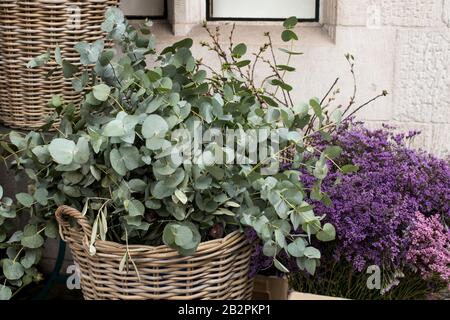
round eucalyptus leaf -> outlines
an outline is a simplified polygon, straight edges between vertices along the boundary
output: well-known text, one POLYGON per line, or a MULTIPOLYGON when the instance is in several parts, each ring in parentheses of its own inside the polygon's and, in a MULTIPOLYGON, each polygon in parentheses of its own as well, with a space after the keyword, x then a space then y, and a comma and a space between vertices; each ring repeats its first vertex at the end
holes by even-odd
POLYGON ((283 27, 287 29, 289 29, 293 28, 297 25, 298 21, 297 17, 293 16, 288 18, 283 22, 283 27))
POLYGON ((276 256, 278 252, 278 248, 276 244, 273 240, 271 240, 264 243, 263 250, 264 255, 265 255, 269 257, 274 257, 276 256))
POLYGON ((119 149, 120 154, 123 161, 127 170, 131 171, 134 170, 140 166, 140 159, 141 157, 138 149, 134 146, 121 146, 119 149))
POLYGON ((284 273, 289 273, 289 271, 281 262, 276 259, 274 259, 274 266, 280 271, 284 273))
POLYGON ((160 160, 157 160, 153 165, 153 171, 157 177, 158 179, 158 176, 168 176, 174 174, 177 169, 171 166, 171 165, 160 160))
POLYGON ((145 212, 145 208, 144 205, 138 200, 134 199, 130 201, 129 200, 125 200, 124 202, 124 206, 130 215, 131 216, 143 216, 145 212))
POLYGON ((10 300, 12 296, 12 292, 10 288, 8 286, 1 284, 0 287, 0 301, 10 300))
POLYGON ((161 209, 161 202, 158 200, 149 200, 145 201, 145 206, 150 209, 156 210, 161 209))
POLYGON ((126 175, 127 171, 123 158, 119 151, 120 150, 114 149, 110 151, 110 159, 111 165, 113 168, 119 175, 124 176, 126 175))
POLYGON ((106 137, 120 137, 124 135, 125 131, 124 124, 122 120, 115 119, 105 125, 104 129, 103 127, 102 135, 106 137))
POLYGON ((17 280, 21 278, 24 274, 24 272, 25 272, 23 267, 19 262, 11 260, 12 259, 4 259, 3 262, 3 273, 8 280, 17 280))
POLYGON ((108 98, 111 92, 111 88, 108 85, 104 84, 100 84, 93 87, 93 91, 92 91, 95 98, 100 101, 106 101, 108 98))
POLYGON ((29 235, 31 236, 26 236, 24 235, 21 240, 21 244, 25 247, 32 249, 35 249, 41 247, 44 243, 44 239, 41 235, 36 233, 37 234, 29 235))
POLYGON ((164 97, 162 96, 156 96, 150 101, 149 101, 145 112, 149 114, 154 112, 157 110, 162 106, 164 101, 164 97))
POLYGON ((39 188, 34 192, 33 196, 36 201, 40 204, 44 206, 48 204, 48 193, 47 189, 43 188, 39 188))
POLYGON ((81 196, 81 192, 79 187, 65 185, 64 187, 63 185, 63 189, 62 191, 67 195, 74 198, 77 198, 81 196))
POLYGON ((243 43, 240 43, 233 48, 232 53, 234 57, 239 58, 246 54, 247 50, 247 46, 243 43))
POLYGON ((169 176, 165 179, 164 180, 165 185, 170 188, 175 188, 180 184, 182 183, 185 178, 185 172, 183 169, 179 168, 177 168, 174 173, 169 176))
POLYGON ((172 216, 176 219, 180 221, 184 220, 186 217, 186 211, 185 206, 181 204, 169 203, 167 206, 167 211, 171 213, 172 216))
POLYGON ((56 162, 63 165, 68 165, 72 163, 74 157, 76 146, 73 141, 61 138, 57 138, 52 140, 48 148, 50 154, 54 160, 56 162))
POLYGON ((302 204, 303 202, 303 195, 300 191, 295 188, 290 188, 283 192, 283 196, 288 200, 290 204, 297 206, 302 204))
POLYGON ((318 232, 316 236, 318 240, 323 242, 327 242, 335 240, 336 236, 336 232, 335 228, 332 224, 328 223, 325 223, 321 231, 318 232))
POLYGON ((163 241, 167 246, 172 247, 172 246, 175 242, 175 235, 177 226, 171 223, 170 223, 166 225, 163 232, 163 241))
POLYGON ((53 239, 57 238, 58 234, 58 226, 56 222, 54 221, 49 221, 46 226, 44 232, 46 237, 53 239))
POLYGON ((32 153, 36 156, 39 162, 43 164, 48 162, 51 158, 50 154, 48 150, 48 146, 47 145, 45 146, 37 146, 32 149, 32 153))
POLYGON ((146 156, 142 156, 141 159, 145 164, 150 165, 152 163, 152 159, 151 156, 147 155, 146 156))
POLYGON ((212 180, 211 176, 202 176, 195 180, 195 188, 198 190, 205 190, 211 186, 212 180))
POLYGON ((157 199, 163 199, 170 196, 174 193, 175 190, 176 189, 167 187, 167 185, 163 182, 165 181, 159 181, 151 188, 151 192, 153 196, 157 199))
POLYGON ((188 247, 189 249, 189 245, 192 241, 194 236, 192 232, 188 227, 180 225, 176 230, 175 233, 175 242, 178 246, 183 247, 188 247))
POLYGON ((308 273, 312 275, 314 275, 316 270, 317 264, 317 263, 316 259, 306 259, 304 262, 304 266, 308 273))
POLYGON ((156 138, 161 138, 165 135, 169 128, 167 122, 161 116, 154 114, 150 114, 145 120, 142 126, 142 133, 143 137, 148 139, 158 137, 156 138))
POLYGON ((317 163, 316 161, 315 167, 313 172, 314 176, 315 177, 320 180, 323 180, 327 175, 329 170, 327 164, 324 162, 320 160, 317 163))
POLYGON ((28 249, 30 250, 26 250, 24 257, 21 258, 20 262, 25 269, 27 269, 31 268, 34 264, 38 262, 40 255, 36 249, 28 249))
POLYGON ((285 42, 287 42, 293 40, 298 40, 298 35, 297 37, 296 33, 291 30, 284 30, 281 35, 282 40, 285 42))
POLYGON ((128 184, 132 192, 142 192, 146 189, 147 185, 147 183, 140 179, 133 179, 129 181, 128 184))
POLYGON ((286 200, 280 200, 276 205, 275 203, 274 208, 276 212, 281 219, 286 219, 289 215, 289 208, 285 201, 286 200))
POLYGON ((26 193, 20 193, 16 195, 16 198, 21 205, 28 208, 32 206, 34 202, 34 199, 30 194, 26 193))
POLYGON ((78 140, 75 150, 74 156, 74 160, 76 163, 83 164, 89 161, 90 156, 90 152, 88 140, 84 137, 80 137, 78 140))
POLYGON ((161 87, 160 88, 169 91, 167 90, 171 90, 173 86, 173 83, 171 79, 167 77, 165 77, 161 79, 160 83, 161 87))
POLYGON ((156 137, 151 137, 153 138, 146 139, 146 146, 149 150, 153 150, 153 151, 157 150, 162 149, 166 141, 165 139, 156 137))
POLYGON ((320 259, 321 255, 320 251, 319 250, 315 248, 310 246, 311 247, 307 247, 304 251, 304 255, 308 258, 313 259, 320 259))
POLYGON ((288 248, 288 253, 292 256, 297 258, 302 257, 304 256, 304 252, 306 248, 306 246, 305 241, 301 238, 297 238, 297 239, 289 244, 287 250, 288 248))
POLYGON ((182 204, 186 204, 188 201, 188 199, 185 193, 182 191, 178 189, 174 191, 176 192, 174 193, 176 197, 182 204))

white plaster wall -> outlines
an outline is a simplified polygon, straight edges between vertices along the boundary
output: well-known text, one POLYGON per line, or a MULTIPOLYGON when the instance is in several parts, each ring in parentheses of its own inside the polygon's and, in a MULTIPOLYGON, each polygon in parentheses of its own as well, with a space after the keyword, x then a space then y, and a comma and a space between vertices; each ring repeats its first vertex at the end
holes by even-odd
MULTIPOLYGON (((344 56, 348 52, 354 54, 356 61, 356 74, 358 82, 358 102, 362 103, 385 89, 391 94, 387 98, 381 99, 359 114, 359 118, 367 121, 369 125, 375 127, 387 122, 397 125, 401 130, 420 129, 424 135, 415 141, 415 146, 431 151, 440 156, 450 155, 450 0, 322 0, 321 24, 303 24, 296 28, 301 38, 296 49, 305 53, 293 62, 299 71, 289 79, 295 88, 294 96, 299 102, 314 96, 322 97, 336 77, 340 77, 340 102, 348 101, 353 88, 348 66, 344 56), (379 16, 373 16, 374 9, 379 11, 379 16)), ((170 0, 169 5, 169 24, 157 23, 153 29, 161 48, 186 36, 193 38, 195 45, 193 49, 195 55, 211 65, 217 65, 217 59, 205 49, 200 47, 199 42, 208 38, 200 25, 205 18, 205 5, 203 0, 170 0)), ((280 23, 266 22, 261 23, 237 22, 236 42, 245 42, 251 51, 256 51, 264 41, 263 32, 270 31, 278 48, 286 45, 278 38, 281 31, 280 23)), ((227 43, 227 32, 230 28, 230 22, 209 22, 222 26, 223 42, 227 43)), ((262 68, 258 73, 261 79, 266 75, 262 68)))

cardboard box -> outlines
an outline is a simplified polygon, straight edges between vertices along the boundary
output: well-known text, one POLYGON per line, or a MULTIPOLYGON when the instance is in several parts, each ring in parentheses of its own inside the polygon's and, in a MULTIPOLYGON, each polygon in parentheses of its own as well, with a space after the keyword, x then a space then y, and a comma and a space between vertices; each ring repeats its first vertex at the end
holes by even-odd
POLYGON ((296 292, 290 292, 288 298, 288 300, 305 300, 303 301, 310 300, 346 300, 348 299, 325 296, 311 294, 296 292))
POLYGON ((257 275, 254 280, 253 300, 287 300, 288 298, 289 285, 286 278, 281 278, 273 276, 263 276, 257 275))

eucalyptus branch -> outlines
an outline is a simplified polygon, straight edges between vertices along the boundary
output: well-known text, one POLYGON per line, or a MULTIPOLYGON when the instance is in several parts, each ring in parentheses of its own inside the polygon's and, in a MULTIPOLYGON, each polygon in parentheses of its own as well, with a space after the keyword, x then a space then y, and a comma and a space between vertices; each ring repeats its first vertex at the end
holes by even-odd
MULTIPOLYGON (((341 172, 343 172, 342 168, 330 157, 325 153, 323 153, 325 157, 328 160, 341 172)), ((319 153, 322 153, 321 151, 312 145, 308 145, 308 147, 310 147, 315 151, 319 153)))
MULTIPOLYGON (((234 33, 236 26, 236 25, 234 22, 232 25, 232 28, 230 32, 229 41, 229 52, 232 52, 233 50, 233 39, 234 33)), ((234 62, 234 57, 233 60, 234 62)))
POLYGON ((219 27, 216 27, 216 32, 214 33, 208 28, 207 24, 203 24, 204 28, 207 32, 211 40, 213 41, 214 47, 208 46, 210 47, 212 51, 216 52, 222 65, 222 62, 229 65, 230 64, 227 57, 226 53, 223 50, 219 42, 219 27))
MULTIPOLYGON (((237 62, 237 61, 233 55, 233 38, 236 26, 236 25, 234 22, 232 25, 232 28, 230 32, 229 41, 229 50, 230 56, 234 64, 235 66, 237 62)), ((250 81, 252 79, 247 78, 239 67, 236 67, 241 77, 246 79, 246 80, 250 81)))
POLYGON ((215 71, 212 67, 203 62, 203 59, 201 59, 197 61, 198 64, 205 67, 206 68, 210 71, 211 71, 212 75, 216 76, 220 78, 221 76, 220 74, 215 71))
POLYGON ((255 72, 256 66, 258 62, 261 57, 266 51, 269 45, 269 44, 265 43, 262 47, 261 46, 257 54, 253 54, 255 55, 255 59, 252 66, 251 77, 252 82, 254 82, 255 78, 255 72))
MULTIPOLYGON (((277 66, 274 66, 270 60, 266 59, 262 59, 262 61, 266 63, 272 70, 274 74, 265 78, 263 81, 264 84, 268 79, 273 78, 275 77, 280 79, 280 75, 276 67, 277 66)), ((289 105, 286 94, 285 90, 283 90, 281 91, 283 96, 284 102, 281 102, 282 105, 286 107, 289 107, 289 105)), ((276 95, 276 90, 275 92, 271 94, 274 96, 276 95)))
POLYGON ((124 108, 114 96, 110 95, 110 96, 115 103, 119 106, 121 110, 125 112, 125 109, 124 108))
POLYGON ((122 87, 122 84, 120 80, 117 76, 115 69, 111 62, 109 62, 109 64, 112 70, 113 70, 113 74, 115 78, 118 82, 120 87, 122 87))
MULTIPOLYGON (((269 32, 265 33, 265 34, 268 39, 268 46, 270 50, 274 65, 268 60, 264 60, 265 62, 269 64, 269 65, 280 80, 282 81, 281 75, 280 75, 276 65, 278 65, 274 51, 272 39, 269 32)), ((285 101, 285 106, 289 106, 288 101, 285 90, 283 88, 282 91, 283 97, 285 101)), ((275 95, 277 92, 278 91, 275 91, 275 95)))
MULTIPOLYGON (((326 108, 322 106, 324 105, 323 104, 326 99, 332 91, 337 84, 339 80, 337 77, 327 92, 322 99, 320 103, 320 104, 324 110, 326 108)), ((307 129, 306 132, 309 133, 312 129, 317 118, 318 117, 314 114, 311 119, 307 129)), ((327 119, 328 120, 329 120, 328 116, 327 119)), ((328 106, 329 105, 325 106, 328 107, 328 106)))
POLYGON ((251 174, 263 165, 274 158, 278 158, 281 154, 290 149, 306 139, 310 138, 311 137, 322 130, 336 125, 337 124, 333 123, 322 127, 316 131, 310 134, 304 136, 299 140, 293 142, 287 146, 273 154, 272 156, 265 159, 261 161, 252 168, 252 169, 247 175, 251 174))
MULTIPOLYGON (((290 60, 291 62, 293 48, 294 42, 293 38, 291 41, 291 48, 288 54, 288 56, 287 60, 286 65, 290 65, 290 60)), ((280 81, 281 79, 284 83, 284 78, 286 74, 286 72, 288 71, 284 70, 280 77, 280 81)), ((291 105, 292 106, 293 106, 293 102, 290 95, 289 91, 288 90, 287 95, 290 101, 291 105)), ((279 91, 277 90, 281 87, 277 87, 275 94, 279 91)))

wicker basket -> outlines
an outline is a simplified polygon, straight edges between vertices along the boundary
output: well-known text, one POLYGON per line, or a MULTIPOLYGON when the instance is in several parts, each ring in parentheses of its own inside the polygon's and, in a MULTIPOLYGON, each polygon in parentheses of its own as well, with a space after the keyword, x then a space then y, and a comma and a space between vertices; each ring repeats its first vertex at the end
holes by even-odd
POLYGON ((248 277, 251 247, 242 233, 235 232, 221 239, 201 243, 195 255, 187 257, 180 256, 178 252, 166 246, 153 247, 140 245, 128 245, 128 251, 139 273, 130 262, 128 270, 119 271, 119 265, 126 252, 126 246, 113 242, 97 240, 95 244, 96 254, 91 256, 88 250, 89 241, 91 233, 91 227, 85 217, 77 210, 63 205, 56 212, 56 217, 61 229, 61 235, 69 244, 75 263, 79 266, 81 274, 81 286, 85 299, 126 300, 168 299, 173 300, 210 299, 230 299, 234 300, 251 299, 253 286, 253 281, 248 277), (70 225, 70 219, 75 220, 81 228, 75 228, 70 225))
POLYGON ((117 0, 0 0, 0 121, 10 127, 26 129, 35 129, 45 124, 45 117, 53 111, 48 107, 48 103, 53 95, 62 95, 65 101, 77 103, 81 100, 81 95, 72 89, 71 80, 64 79, 60 71, 56 72, 51 76, 47 76, 49 71, 56 66, 50 63, 42 68, 28 69, 25 65, 33 58, 48 51, 53 53, 57 44, 61 49, 63 58, 74 63, 78 60, 78 55, 72 46, 81 41, 93 41, 102 37, 101 24, 104 19, 104 12, 108 6, 117 5, 117 0))

